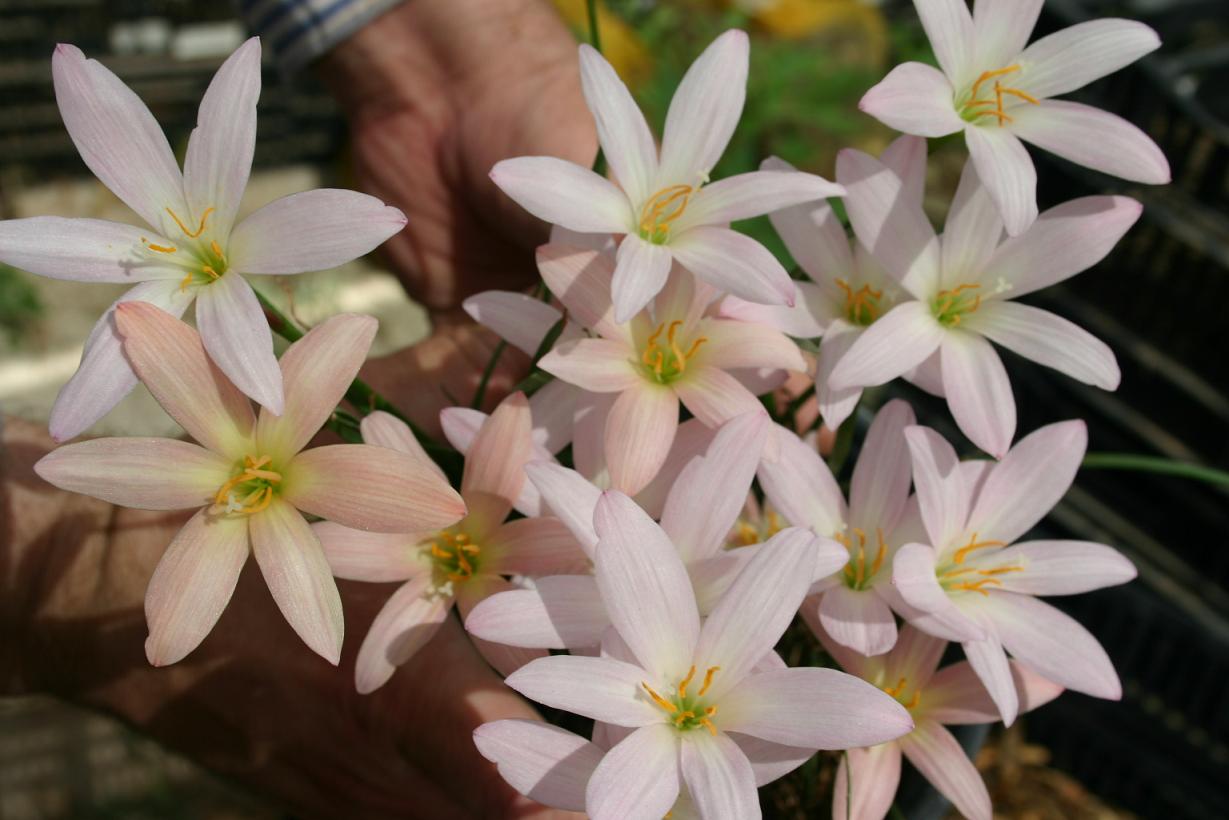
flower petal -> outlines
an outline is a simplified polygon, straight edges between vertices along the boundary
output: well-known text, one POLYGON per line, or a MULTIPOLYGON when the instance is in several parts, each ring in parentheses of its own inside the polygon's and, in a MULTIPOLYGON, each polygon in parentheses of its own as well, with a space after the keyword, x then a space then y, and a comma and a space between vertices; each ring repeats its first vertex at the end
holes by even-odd
POLYGON ((639 666, 610 658, 575 655, 555 655, 534 660, 509 676, 505 682, 511 688, 533 701, 619 726, 638 727, 659 722, 663 714, 643 692, 641 686, 647 672, 639 666))
POLYGON ((595 554, 595 573, 601 594, 612 624, 643 666, 657 679, 681 676, 692 657, 700 631, 700 621, 693 590, 685 568, 674 547, 665 534, 631 499, 619 492, 606 491, 598 503, 593 518, 599 541, 595 554))
POLYGON ((769 169, 740 174, 717 181, 703 187, 693 195, 686 209, 672 228, 680 232, 702 225, 722 225, 774 212, 792 206, 842 196, 845 190, 842 186, 812 174, 790 169, 769 169))
POLYGON ((1053 368, 1082 382, 1108 390, 1115 390, 1120 383, 1121 373, 1113 352, 1106 344, 1075 324, 1046 310, 1014 302, 995 300, 968 317, 967 328, 1028 359, 1053 368))
POLYGON ((591 820, 625 820, 629 818, 651 818, 666 817, 680 795, 679 744, 677 734, 671 726, 658 722, 638 729, 621 741, 607 753, 589 780, 586 792, 586 810, 591 820))
POLYGON ((377 322, 372 317, 341 313, 319 324, 285 351, 279 361, 283 376, 284 410, 279 417, 263 409, 257 424, 256 437, 262 448, 277 459, 288 459, 303 448, 325 423, 349 388, 366 356, 377 329, 377 322))
POLYGON ((261 89, 261 44, 259 38, 253 36, 231 54, 215 74, 200 103, 196 126, 190 136, 184 160, 183 185, 190 213, 200 221, 208 209, 213 209, 209 222, 212 236, 226 237, 230 234, 250 172, 256 139, 257 121, 257 103, 261 89))
POLYGON ((988 66, 1005 66, 1015 61, 1025 46, 1034 28, 1044 0, 978 0, 973 10, 976 64, 988 66))
MULTIPOLYGON (((550 655, 545 649, 518 647, 490 641, 471 635, 470 641, 489 665, 501 676, 509 675, 533 661, 550 655)), ((456 598, 457 607, 463 622, 467 619, 475 607, 489 597, 504 592, 517 591, 520 587, 497 575, 484 572, 458 587, 456 598)))
POLYGON ((49 431, 57 443, 73 438, 91 426, 106 414, 136 386, 138 379, 123 351, 122 340, 114 316, 115 306, 124 301, 142 301, 155 305, 174 317, 180 317, 194 298, 194 292, 180 289, 174 280, 161 280, 142 283, 128 291, 101 316, 86 340, 79 369, 59 392, 50 414, 49 431))
POLYGON ((93 439, 57 448, 38 461, 33 469, 40 477, 57 487, 123 506, 151 510, 175 510, 212 505, 214 493, 230 478, 232 464, 223 457, 192 443, 163 438, 134 438, 93 439))
MULTIPOLYGON (((853 269, 853 261, 846 232, 838 217, 825 199, 796 205, 775 211, 769 215, 774 228, 799 266, 816 282, 846 274, 853 269)), ((767 171, 792 171, 795 167, 776 157, 770 157, 761 163, 761 169, 767 171)))
POLYGON ((150 633, 145 644, 146 656, 153 666, 163 666, 176 663, 196 648, 212 629, 232 596, 240 573, 249 555, 248 525, 243 518, 214 517, 204 508, 193 516, 176 535, 160 560, 148 584, 145 597, 145 611, 150 633))
POLYGON ((298 454, 284 469, 282 496, 300 510, 356 529, 379 532, 420 533, 437 530, 457 522, 466 514, 465 504, 447 482, 406 455, 387 448, 361 444, 342 444, 313 448, 298 454))
POLYGON ((406 582, 386 601, 373 622, 360 647, 356 661, 355 678, 357 691, 361 694, 368 694, 383 686, 392 676, 397 667, 409 661, 436 633, 452 606, 453 600, 451 596, 439 594, 433 587, 431 573, 422 573, 406 582))
POLYGON ((525 468, 526 476, 538 489, 548 512, 558 517, 568 528, 581 547, 591 558, 597 542, 597 535, 593 525, 593 514, 602 492, 577 472, 558 464, 542 461, 530 461, 525 468))
POLYGON ((694 731, 683 738, 680 747, 679 766, 692 800, 695 804, 701 817, 735 817, 748 820, 759 820, 761 813, 754 773, 747 757, 733 740, 723 734, 710 735, 704 732, 694 731))
POLYGON ((1061 204, 1043 213, 1026 233, 1008 240, 1001 245, 986 266, 1009 286, 1010 297, 1015 298, 1062 281, 1100 262, 1113 248, 1140 216, 1143 207, 1137 201, 1124 197, 1095 196, 1081 198, 1061 204))
POLYGON ((759 481, 768 501, 794 526, 809 527, 816 533, 827 536, 842 531, 845 525, 847 510, 844 496, 830 470, 813 446, 807 444, 791 431, 778 427, 773 431, 779 443, 779 453, 775 460, 761 462, 757 473, 759 481))
POLYGON ((536 579, 533 589, 519 589, 496 593, 477 603, 465 620, 465 627, 472 634, 485 640, 517 647, 578 650, 599 645, 604 632, 611 626, 593 575, 557 575, 536 579))
POLYGON ((972 161, 966 161, 957 189, 948 214, 944 232, 941 239, 943 264, 942 287, 952 289, 966 283, 979 283, 989 260, 1000 243, 1003 233, 1003 222, 987 188, 982 185, 972 161))
POLYGON ((275 414, 281 414, 284 406, 282 374, 273 352, 272 336, 263 310, 253 290, 241 276, 232 274, 200 288, 198 292, 196 319, 202 341, 211 358, 236 387, 275 414))
POLYGON ((1010 128, 974 125, 965 129, 965 137, 971 160, 975 164, 979 177, 997 206, 1009 236, 1018 236, 1033 224, 1038 214, 1036 199, 1037 176, 1034 164, 1026 149, 1010 128))
POLYGON ((906 710, 892 698, 866 681, 833 669, 802 667, 751 674, 735 689, 722 698, 719 725, 723 731, 734 731, 793 746, 830 750, 869 746, 895 739, 912 730, 913 722, 906 710))
POLYGON ((537 266, 550 291, 563 303, 571 319, 607 339, 630 341, 630 334, 627 328, 615 322, 611 294, 615 261, 613 254, 554 243, 538 247, 536 254, 537 266))
POLYGON ((825 330, 841 313, 838 305, 815 283, 797 281, 796 286, 796 301, 793 307, 781 305, 762 305, 740 299, 734 296, 727 296, 721 301, 717 316, 751 324, 765 325, 794 338, 811 339, 823 335, 825 330))
POLYGON ((771 368, 805 372, 808 366, 797 345, 781 332, 767 325, 747 323, 728 319, 706 318, 698 323, 695 333, 707 340, 697 351, 694 361, 697 365, 704 364, 724 370, 744 368, 771 368))
POLYGON ((940 724, 932 720, 922 720, 912 733, 900 739, 900 748, 909 760, 938 791, 951 801, 954 807, 969 820, 991 820, 992 814, 990 797, 981 776, 955 738, 940 724))
POLYGON ((1115 115, 1083 104, 1061 100, 1042 100, 1038 106, 1027 106, 1017 114, 1010 128, 1018 137, 1079 165, 1128 180, 1150 184, 1167 184, 1172 178, 1168 161, 1153 139, 1135 125, 1115 115))
POLYGON ((842 756, 834 781, 832 820, 847 820, 851 818, 884 818, 888 814, 894 799, 900 778, 901 754, 899 745, 895 743, 885 743, 870 747, 849 749, 842 756))
POLYGON ((539 365, 542 369, 563 380, 589 391, 600 392, 623 392, 638 386, 642 379, 634 360, 635 353, 625 342, 599 338, 582 338, 558 345, 540 360, 539 365))
POLYGON ((508 719, 485 723, 473 732, 474 744, 483 757, 496 764, 501 777, 520 793, 541 804, 566 811, 583 812, 585 807, 585 790, 592 774, 606 753, 597 745, 575 734, 541 721, 508 719))
POLYGON ((300 513, 286 501, 276 497, 266 509, 249 517, 249 524, 252 549, 274 600, 290 625, 309 647, 335 666, 339 664, 344 628, 341 600, 319 541, 300 513))
POLYGON ((833 369, 828 381, 829 390, 846 390, 853 387, 880 385, 888 382, 920 364, 939 348, 949 334, 931 313, 928 306, 918 301, 909 301, 894 307, 860 334, 833 369))
POLYGON ((837 156, 837 176, 847 188, 845 203, 852 226, 858 239, 880 265, 908 291, 918 298, 929 299, 938 288, 941 268, 940 243, 921 206, 896 172, 878 160, 860 151, 845 148, 837 156))
MULTIPOLYGON (((413 458, 418 467, 433 473, 442 479, 447 480, 443 470, 431 459, 406 422, 384 411, 375 411, 363 417, 360 423, 361 434, 365 443, 395 450, 413 458)), ((468 444, 461 452, 468 451, 468 444)))
POLYGON ((417 536, 397 533, 366 532, 329 521, 319 521, 310 526, 320 542, 332 573, 336 578, 377 583, 403 581, 428 569, 419 552, 417 536))
POLYGON ((492 552, 492 558, 484 570, 503 575, 517 575, 533 577, 547 576, 587 571, 589 559, 565 524, 557 518, 526 518, 504 523, 488 537, 484 548, 492 552))
POLYGON ((974 333, 956 331, 945 334, 940 351, 944 390, 948 405, 961 431, 977 446, 994 457, 1001 458, 1010 447, 1016 425, 1016 405, 1007 373, 997 353, 986 339, 974 333))
POLYGON ((168 243, 159 236, 151 237, 148 229, 97 219, 74 219, 58 217, 35 217, 0 221, 0 262, 42 276, 54 279, 93 282, 133 283, 154 280, 173 279, 177 283, 183 278, 184 272, 173 257, 162 258, 143 250, 141 240, 168 243))
POLYGON ((523 393, 516 392, 504 399, 479 430, 466 456, 461 488, 461 493, 469 507, 469 516, 480 516, 486 525, 493 527, 503 522, 520 494, 525 480, 524 466, 533 456, 529 404, 523 393))
POLYGON ((626 323, 650 303, 664 287, 672 265, 671 251, 664 246, 646 242, 637 235, 629 233, 620 244, 616 254, 617 262, 612 281, 613 318, 615 322, 626 323))
POLYGON ((711 366, 700 364, 688 370, 686 376, 673 384, 674 391, 690 412, 704 424, 710 427, 717 427, 737 416, 763 408, 758 400, 734 375, 711 366))
POLYGON ((626 86, 600 52, 588 44, 582 44, 579 49, 582 92, 595 121, 600 144, 616 179, 632 201, 639 202, 649 198, 657 170, 657 153, 654 141, 644 117, 626 86))
POLYGON ((285 196, 261 208, 242 221, 232 233, 228 250, 231 268, 247 273, 266 274, 293 274, 330 269, 342 265, 368 253, 404 228, 407 220, 402 212, 369 195, 341 189, 316 189, 285 196))
POLYGON ((897 631, 895 617, 885 602, 873 590, 853 590, 843 584, 838 584, 823 594, 819 609, 819 618, 825 630, 834 640, 867 656, 879 655, 891 650, 897 639, 897 631))
POLYGON ((1020 543, 995 553, 989 559, 994 566, 1019 567, 1020 571, 997 575, 1003 591, 1034 595, 1063 595, 1076 594, 1129 582, 1137 576, 1137 572, 1130 560, 1111 547, 1101 544, 1081 541, 1047 540, 1020 543))
MULTIPOLYGON (((704 623, 695 652, 696 665, 720 667, 720 673, 713 679, 712 698, 716 699, 739 683, 772 648, 793 619, 810 586, 816 559, 814 534, 801 528, 786 528, 763 544, 738 576, 704 623)), ((804 746, 809 744, 747 732, 791 745, 804 746)))
POLYGON ((975 44, 973 20, 964 0, 915 0, 914 4, 939 64, 955 86, 959 86, 971 78, 975 53, 975 44))
POLYGON ((920 204, 924 201, 927 161, 927 139, 907 134, 897 138, 884 149, 879 160, 901 178, 906 200, 920 204))
POLYGON ((851 478, 849 516, 851 526, 861 528, 869 533, 879 528, 886 533, 894 528, 907 502, 912 478, 910 453, 904 430, 915 423, 916 419, 910 406, 904 400, 893 400, 882 406, 877 413, 868 431, 851 478))
POLYGON ((669 248, 675 259, 691 272, 717 289, 758 304, 793 305, 796 301, 796 288, 779 261, 762 245, 750 237, 727 228, 714 226, 702 226, 693 228, 671 240, 669 248))
POLYGON ((994 705, 997 713, 995 719, 1001 719, 1008 727, 1014 722, 1019 713, 1019 696, 1007 656, 997 635, 988 633, 984 638, 963 642, 962 646, 970 666, 979 679, 983 690, 994 705))
POLYGON ((582 233, 625 233, 635 228, 635 220, 626 194, 611 182, 588 169, 562 159, 546 156, 528 156, 502 160, 494 165, 490 173, 491 180, 506 194, 532 215, 546 222, 582 233))
POLYGON ((749 61, 749 39, 745 32, 730 29, 714 40, 692 64, 677 87, 669 108, 663 134, 658 184, 678 183, 695 185, 705 180, 725 149, 741 115, 745 99, 749 61))
POLYGON ((858 104, 859 109, 893 129, 903 133, 925 137, 941 137, 963 130, 966 124, 956 112, 953 102, 954 93, 951 82, 941 71, 923 63, 907 62, 895 67, 863 96, 858 104))
MULTIPOLYGON (((926 687, 923 707, 927 718, 942 724, 955 725, 993 723, 1001 720, 999 707, 993 702, 984 685, 968 662, 960 662, 946 667, 937 673, 926 687)), ((1019 694, 1019 712, 1023 713, 1048 703, 1064 691, 1062 687, 1042 677, 1015 660, 1009 663, 1015 689, 1019 694)))
POLYGON ((115 306, 115 320, 123 340, 123 349, 133 368, 163 408, 195 439, 210 450, 232 458, 239 457, 250 438, 255 424, 249 400, 233 386, 207 357, 199 335, 186 324, 155 306, 141 301, 123 301, 115 306))
POLYGON ((839 320, 828 327, 824 335, 816 363, 815 381, 819 411, 824 422, 831 429, 836 430, 854 411, 862 395, 862 387, 857 387, 834 390, 831 386, 831 375, 840 360, 861 334, 861 327, 839 320))
POLYGON ((489 290, 464 299, 463 308, 471 318, 493 331, 508 343, 530 356, 534 356, 543 340, 562 316, 558 309, 540 300, 523 293, 495 290, 489 290))
POLYGON ((1028 531, 1063 497, 1071 485, 1082 461, 1087 447, 1087 429, 1084 421, 1075 420, 1048 425, 1023 438, 986 477, 969 518, 969 527, 984 536, 1010 544, 1028 531))
POLYGON ((164 209, 169 208, 180 214, 188 213, 184 200, 182 176, 167 139, 145 104, 114 74, 95 60, 87 60, 79 49, 72 45, 58 44, 52 58, 52 71, 57 103, 68 132, 86 165, 113 192, 152 227, 160 230, 165 222, 174 228, 164 209))
POLYGON ((1074 25, 1053 33, 1034 42, 1020 56, 1019 62, 1025 68, 1018 82, 1036 97, 1053 97, 1068 93, 1119 70, 1158 48, 1161 43, 1156 32, 1142 22, 1120 19, 1098 19, 1074 25))
POLYGON ((737 733, 723 733, 736 744, 750 762, 756 785, 761 786, 766 785, 788 774, 803 765, 815 754, 815 750, 784 745, 737 733))
POLYGON ((678 397, 668 388, 644 382, 622 393, 615 402, 607 418, 604 436, 605 455, 609 468, 611 487, 629 494, 636 494, 651 481, 667 457, 678 425, 678 397))
POLYGON ((969 513, 971 492, 957 456, 951 445, 931 428, 914 426, 906 429, 905 434, 911 456, 914 483, 922 519, 931 542, 939 551, 948 546, 965 528, 969 513))

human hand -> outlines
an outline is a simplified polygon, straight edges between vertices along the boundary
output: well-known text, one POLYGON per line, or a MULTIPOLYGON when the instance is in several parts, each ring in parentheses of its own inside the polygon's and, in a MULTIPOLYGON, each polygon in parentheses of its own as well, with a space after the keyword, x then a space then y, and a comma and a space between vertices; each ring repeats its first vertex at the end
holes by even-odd
POLYGON ((454 310, 467 295, 490 288, 519 289, 537 280, 530 250, 547 239, 546 226, 523 211, 498 191, 487 175, 497 160, 520 155, 553 155, 588 165, 597 149, 595 128, 581 94, 575 41, 547 0, 412 0, 388 12, 341 44, 320 62, 322 76, 346 110, 352 131, 355 168, 361 188, 406 212, 408 227, 382 247, 413 297, 435 312, 454 310))

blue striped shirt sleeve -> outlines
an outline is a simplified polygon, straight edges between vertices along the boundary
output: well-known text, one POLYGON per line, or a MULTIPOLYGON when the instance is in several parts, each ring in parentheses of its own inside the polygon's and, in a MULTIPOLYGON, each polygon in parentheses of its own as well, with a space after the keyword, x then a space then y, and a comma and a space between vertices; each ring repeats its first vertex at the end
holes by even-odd
POLYGON ((264 48, 273 54, 281 69, 288 73, 296 72, 375 18, 405 0, 239 0, 240 11, 251 31, 261 36, 264 48))

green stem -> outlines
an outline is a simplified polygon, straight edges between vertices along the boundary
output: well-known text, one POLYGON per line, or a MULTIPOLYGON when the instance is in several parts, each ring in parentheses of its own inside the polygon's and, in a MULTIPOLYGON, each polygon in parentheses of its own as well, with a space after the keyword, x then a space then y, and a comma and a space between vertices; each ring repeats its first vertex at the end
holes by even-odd
POLYGON ((496 346, 488 362, 485 367, 470 406, 474 409, 481 409, 489 382, 507 344, 505 340, 501 339, 496 346))
MULTIPOLYGON (((587 12, 590 45, 600 53, 602 52, 597 5, 597 0, 587 0, 586 6, 587 12)), ((607 164, 600 145, 592 167, 594 172, 601 176, 605 177, 607 164)))
POLYGON ((1209 467, 1165 458, 1123 453, 1088 453, 1082 462, 1085 468, 1141 471, 1183 477, 1229 487, 1229 472, 1209 467))
POLYGON ((856 424, 856 406, 847 419, 838 428, 833 449, 827 460, 829 468, 834 477, 839 475, 851 452, 856 424))

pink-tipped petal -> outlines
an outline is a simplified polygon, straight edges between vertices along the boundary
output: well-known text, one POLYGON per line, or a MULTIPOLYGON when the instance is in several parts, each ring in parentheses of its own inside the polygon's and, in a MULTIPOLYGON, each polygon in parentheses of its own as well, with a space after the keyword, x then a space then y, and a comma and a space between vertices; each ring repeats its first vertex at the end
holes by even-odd
POLYGON ((701 817, 736 817, 742 820, 757 820, 762 817, 753 769, 747 757, 733 740, 723 734, 711 735, 705 732, 693 731, 680 744, 679 766, 690 795, 701 817))
POLYGON ((683 673, 700 636, 700 622, 693 589, 685 568, 674 547, 665 534, 629 497, 614 491, 607 491, 598 502, 594 516, 595 529, 600 539, 595 554, 595 572, 601 594, 612 624, 643 666, 657 678, 666 678, 683 673))
MULTIPOLYGON (((950 665, 936 673, 926 688, 923 708, 928 719, 947 725, 994 723, 1001 719, 1000 710, 991 698, 985 686, 968 661, 950 665)), ((1023 713, 1049 702, 1063 692, 1064 688, 1042 677, 1015 660, 1008 663, 1019 700, 1019 712, 1023 713)))
POLYGON ((138 379, 123 351, 122 338, 114 317, 115 306, 124 301, 143 301, 155 305, 176 318, 181 316, 195 296, 193 292, 181 289, 175 280, 160 280, 141 283, 127 292, 100 317, 87 338, 78 370, 59 392, 50 414, 49 431, 56 441, 61 442, 77 436, 104 416, 136 386, 138 379))
POLYGON ((177 534, 158 563, 146 591, 145 611, 150 633, 145 644, 146 655, 152 665, 163 666, 176 663, 196 648, 212 629, 229 601, 249 553, 248 526, 243 518, 216 517, 204 509, 194 515, 177 534))
POLYGON ((778 211, 784 208, 841 196, 845 193, 843 187, 815 175, 794 170, 768 169, 735 175, 704 186, 694 196, 674 227, 681 232, 698 225, 720 225, 778 211))
POLYGON ((650 482, 666 459, 678 425, 678 399, 673 391, 664 386, 642 383, 622 393, 612 407, 606 421, 604 436, 605 455, 609 468, 611 487, 630 495, 636 494, 650 482))
POLYGON ((593 115, 604 154, 616 179, 632 201, 640 202, 650 196, 657 169, 657 149, 645 119, 626 86, 600 52, 587 44, 580 45, 580 69, 582 90, 587 104, 593 115))
POLYGON ((772 432, 778 439, 779 451, 776 459, 762 461, 757 474, 767 499, 793 526, 810 527, 815 533, 827 536, 843 530, 847 514, 846 503, 842 492, 830 470, 813 446, 809 445, 792 432, 779 427, 772 432))
POLYGON ((956 112, 953 102, 954 94, 951 83, 943 73, 931 66, 916 62, 907 62, 893 68, 886 77, 868 91, 858 103, 859 109, 895 130, 922 137, 941 137, 961 131, 966 125, 956 112))
POLYGON ((1130 560, 1111 547, 1102 544, 1079 541, 1055 541, 1026 541, 995 553, 992 558, 995 567, 1019 567, 1019 571, 1013 571, 998 575, 1002 590, 1033 595, 1061 595, 1076 594, 1130 582, 1138 573, 1130 560))
POLYGON ((568 311, 569 317, 606 339, 630 341, 630 334, 626 327, 615 322, 611 292, 615 266, 615 255, 592 250, 553 243, 538 247, 536 254, 537 266, 545 283, 568 311))
POLYGON ((794 338, 811 339, 821 336, 841 313, 841 307, 819 286, 812 282, 795 282, 797 299, 793 307, 781 305, 761 305, 731 296, 724 297, 719 306, 717 316, 724 319, 733 319, 740 322, 767 326, 794 338))
POLYGON ((902 400, 892 400, 879 409, 868 431, 851 479, 849 510, 850 525, 872 533, 876 527, 887 533, 895 526, 908 500, 911 481, 911 457, 904 430, 915 423, 915 416, 909 404, 902 400))
POLYGON ((724 370, 744 368, 769 368, 805 372, 807 368, 807 363, 797 345, 781 332, 770 326, 716 318, 701 320, 695 333, 709 340, 698 349, 696 357, 697 364, 702 363, 724 370))
POLYGON ((592 575, 558 575, 537 579, 533 589, 518 589, 496 593, 476 604, 465 620, 466 630, 479 638, 516 647, 577 650, 598 645, 610 623, 595 580, 592 575))
POLYGON ((1044 100, 1037 106, 1025 106, 1010 128, 1020 138, 1077 164, 1127 180, 1157 185, 1169 183, 1172 177, 1168 161, 1155 141, 1138 127, 1116 115, 1083 104, 1062 100, 1044 100))
POLYGON ((47 454, 34 465, 35 472, 46 481, 62 489, 95 497, 121 506, 154 510, 175 510, 210 505, 218 489, 230 478, 232 465, 227 459, 192 443, 162 438, 104 438, 85 441, 60 447, 47 454))
POLYGON ((996 714, 995 719, 1001 720, 1009 727, 1019 714, 1019 695, 1007 656, 997 635, 988 634, 983 638, 963 642, 962 646, 971 668, 979 680, 986 695, 994 705, 996 714))
POLYGON ((586 810, 591 820, 626 820, 630 818, 659 818, 667 815, 680 796, 679 739, 674 729, 667 724, 658 722, 638 729, 621 741, 605 755, 590 779, 586 791, 586 810))
POLYGON ((378 326, 375 318, 353 314, 340 314, 318 325, 284 352, 279 363, 283 376, 284 410, 280 416, 271 414, 267 409, 261 412, 256 431, 257 440, 263 450, 275 458, 288 459, 304 447, 325 423, 349 388, 366 356, 378 326))
POLYGON ((1032 43, 1020 56, 1019 62, 1026 67, 1020 76, 1021 86, 1037 97, 1054 97, 1073 91, 1129 65, 1160 46, 1160 39, 1155 31, 1143 23, 1121 19, 1099 19, 1078 24, 1055 32, 1032 43))
POLYGON ((1009 448, 1016 428, 1016 406, 1009 379, 999 356, 987 339, 970 332, 947 332, 940 349, 944 391, 951 412, 961 430, 975 445, 996 458, 1002 458, 1009 448))
POLYGON ((407 220, 402 212, 369 195, 341 189, 317 189, 290 195, 274 201, 251 214, 234 229, 228 249, 231 267, 245 273, 268 274, 295 274, 329 269, 342 265, 368 253, 404 228, 407 220))
POLYGON ((939 64, 956 87, 972 78, 975 44, 973 19, 964 0, 915 0, 914 4, 939 64))
POLYGON ((143 249, 142 240, 164 245, 173 243, 150 233, 148 229, 96 219, 76 219, 57 217, 34 217, 0 221, 0 262, 48 278, 75 281, 125 283, 173 279, 177 287, 184 273, 170 258, 163 260, 143 249))
MULTIPOLYGON (((364 417, 359 424, 364 443, 395 450, 411 457, 420 468, 430 471, 442 479, 446 479, 444 472, 429 456, 407 423, 389 413, 382 411, 375 411, 364 417)), ((466 447, 462 452, 468 451, 466 447)))
POLYGON ((922 720, 910 735, 900 739, 900 747, 906 757, 940 793, 947 797, 961 814, 969 820, 991 820, 992 814, 990 797, 980 775, 958 742, 943 726, 932 720, 922 720))
POLYGON ((628 322, 651 302, 665 285, 673 262, 671 251, 665 246, 647 242, 634 234, 628 234, 621 243, 616 254, 617 263, 613 274, 611 295, 614 307, 613 321, 621 324, 628 322))
POLYGON ((699 278, 718 289, 755 303, 774 305, 794 305, 797 299, 796 289, 788 274, 773 254, 751 237, 724 227, 708 225, 693 228, 671 240, 669 247, 674 259, 699 278))
POLYGON ((666 460, 651 483, 635 496, 637 503, 654 519, 661 520, 668 496, 678 477, 689 464, 702 458, 710 445, 717 431, 704 425, 699 419, 693 418, 679 425, 666 460))
POLYGON ((976 61, 978 65, 1007 65, 1013 62, 1024 48, 1039 16, 1044 0, 978 0, 973 11, 976 61))
POLYGON ((502 191, 532 215, 546 222, 583 233, 625 233, 634 228, 635 221, 626 194, 611 182, 588 169, 562 159, 546 156, 527 156, 499 161, 490 171, 491 179, 502 191))
POLYGON ((585 790, 590 777, 604 756, 604 750, 581 737, 558 727, 539 721, 509 719, 483 723, 473 733, 474 744, 483 756, 496 765, 501 776, 516 790, 530 799, 547 806, 567 811, 583 812, 585 807, 585 790))
POLYGON ((643 692, 642 684, 647 672, 637 665, 605 657, 589 657, 578 655, 556 655, 534 660, 509 676, 505 682, 510 687, 533 701, 620 726, 637 727, 659 723, 663 713, 643 692))
POLYGON ((1115 390, 1120 383, 1121 373, 1114 354, 1108 345, 1075 324, 1046 310, 1010 301, 995 301, 984 305, 966 324, 967 328, 1028 359, 1053 368, 1079 381, 1108 390, 1115 390))
POLYGON ((529 404, 523 393, 517 392, 504 399, 480 429, 467 455, 460 491, 470 508, 470 515, 480 516, 484 524, 493 528, 504 520, 519 496, 525 480, 525 465, 533 456, 529 404))
POLYGON ((403 581, 417 574, 429 572, 429 564, 422 558, 418 544, 418 536, 395 533, 368 532, 347 527, 331 521, 319 521, 311 526, 320 543, 333 575, 343 579, 377 583, 403 581))
POLYGON ((282 372, 273 353, 272 335, 263 310, 253 290, 241 276, 232 274, 200 288, 196 308, 196 320, 203 343, 211 358, 236 387, 274 414, 283 412, 282 372))
POLYGON ((489 290, 470 297, 463 302, 463 307, 467 314, 477 322, 492 330, 503 339, 529 356, 535 355, 542 342, 562 316, 558 309, 527 294, 509 291, 489 290))
POLYGON ((599 338, 583 338, 560 344, 538 362, 542 369, 564 381, 589 391, 614 393, 628 391, 642 381, 642 374, 636 366, 636 355, 625 342, 599 338))
POLYGON ((489 536, 484 548, 491 551, 492 559, 484 569, 497 574, 535 577, 584 572, 588 567, 588 558, 566 525, 559 518, 526 518, 505 523, 489 536))
POLYGON ((308 524, 293 506, 280 498, 275 498, 266 509, 250 517, 249 528, 252 548, 261 572, 278 607, 291 626, 308 647, 334 665, 339 664, 344 628, 341 600, 321 545, 308 524))
POLYGON ((870 747, 849 749, 843 754, 835 777, 832 812, 833 820, 849 820, 854 817, 863 820, 881 820, 886 817, 892 805, 899 782, 902 756, 897 743, 885 743, 870 747))
POLYGON ((965 129, 965 137, 971 160, 975 164, 979 177, 997 206, 1008 234, 1016 237, 1033 224, 1038 214, 1036 199, 1037 176, 1033 162, 1026 149, 1011 129, 992 126, 973 125, 965 129))
POLYGON ((230 234, 248 179, 255 147, 257 123, 257 103, 261 89, 261 44, 259 38, 253 36, 231 54, 215 74, 200 103, 196 126, 190 136, 184 160, 183 186, 190 213, 199 221, 207 209, 213 209, 209 217, 212 236, 225 237, 230 234))
POLYGON ((173 226, 164 209, 170 208, 181 215, 188 213, 183 194, 183 179, 167 139, 145 104, 114 74, 95 60, 89 59, 75 46, 60 43, 52 55, 52 72, 57 103, 69 134, 87 166, 112 191, 152 227, 173 226))
POLYGON ((819 609, 820 622, 829 635, 838 642, 868 656, 880 655, 891 650, 897 639, 897 630, 895 618, 888 606, 873 590, 853 590, 842 584, 838 584, 823 594, 819 609))
POLYGON ((919 301, 911 301, 899 305, 877 320, 859 335, 834 368, 828 381, 829 389, 838 390, 883 384, 901 375, 922 362, 937 350, 949 334, 930 312, 929 306, 919 301))
POLYGON ((961 469, 959 460, 952 446, 936 432, 930 428, 914 426, 904 430, 911 457, 914 483, 922 520, 931 543, 942 549, 963 531, 968 517, 971 493, 966 476, 961 469))
POLYGON ((391 678, 397 667, 406 663, 435 635, 452 606, 453 598, 435 590, 431 573, 424 573, 411 579, 401 586, 384 604, 363 640, 356 660, 355 677, 357 691, 361 694, 369 694, 382 686, 391 678))
POLYGON ((740 415, 759 410, 762 406, 754 394, 729 372, 701 363, 688 370, 686 376, 673 384, 674 391, 690 412, 704 424, 710 427, 717 427, 740 415))
POLYGON ((368 531, 402 533, 423 533, 449 526, 467 514, 465 504, 448 483, 404 454, 386 448, 359 444, 343 444, 313 448, 298 454, 285 468, 282 496, 301 510, 353 528, 368 531))
POLYGON ((154 305, 138 301, 125 301, 116 306, 115 317, 119 332, 123 338, 123 349, 136 372, 162 406, 190 435, 207 448, 232 458, 241 456, 251 437, 254 419, 249 400, 234 387, 207 357, 199 335, 187 325, 154 305))

